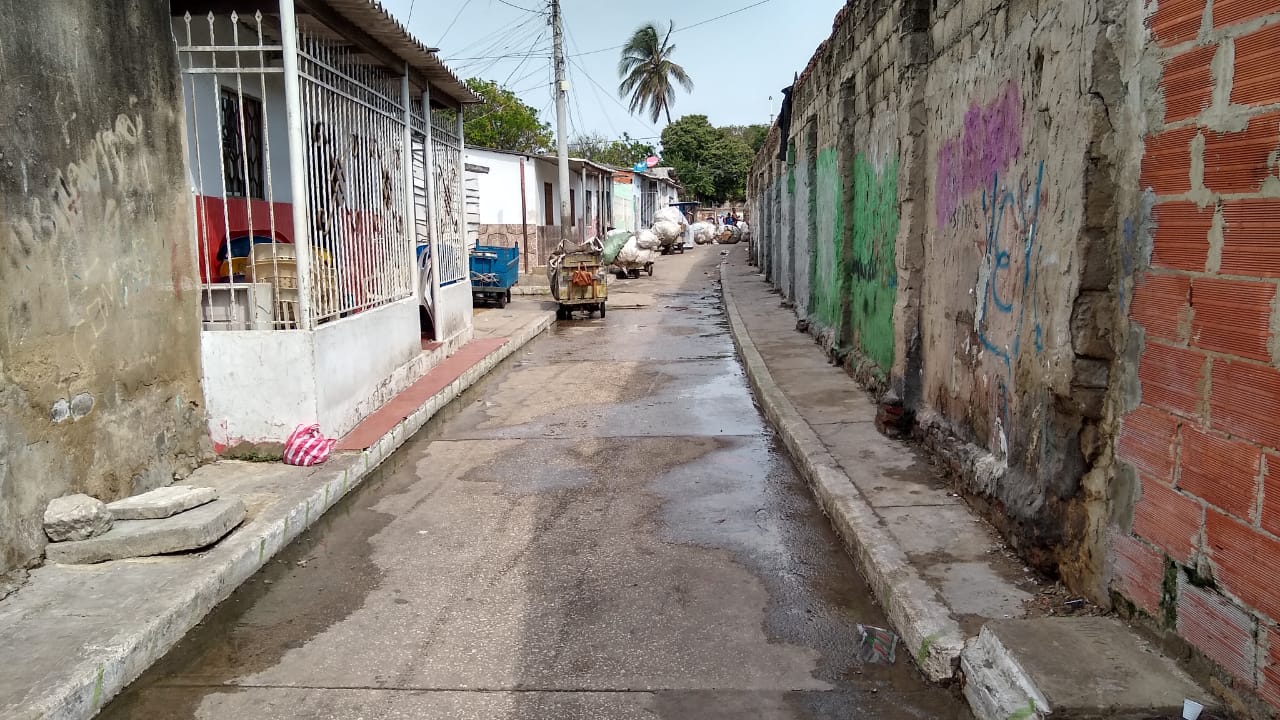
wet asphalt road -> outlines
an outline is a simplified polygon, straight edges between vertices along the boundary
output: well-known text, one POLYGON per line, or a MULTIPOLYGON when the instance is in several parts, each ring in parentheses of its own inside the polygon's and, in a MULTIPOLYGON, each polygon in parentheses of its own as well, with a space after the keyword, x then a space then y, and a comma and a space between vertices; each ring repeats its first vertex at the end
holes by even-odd
POLYGON ((216 610, 184 642, 103 711, 105 718, 430 718, 489 719, 968 718, 954 693, 927 685, 900 647, 894 664, 878 659, 862 645, 859 624, 886 627, 886 619, 754 405, 720 307, 716 267, 721 247, 710 246, 660 260, 655 277, 614 283, 608 318, 563 321, 472 390, 402 448, 380 471, 216 610))

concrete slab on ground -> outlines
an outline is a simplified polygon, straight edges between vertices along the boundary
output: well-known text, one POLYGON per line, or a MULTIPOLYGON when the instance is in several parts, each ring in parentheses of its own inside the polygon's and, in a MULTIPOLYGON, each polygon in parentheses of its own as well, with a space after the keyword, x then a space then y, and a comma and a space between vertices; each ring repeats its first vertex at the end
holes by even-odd
POLYGON ((964 652, 965 694, 978 717, 1061 718, 1076 720, 1146 720, 1152 717, 1180 717, 1184 699, 1192 699, 1209 706, 1207 694, 1174 663, 1134 635, 1121 621, 1108 617, 1061 617, 988 622, 977 641, 964 652))
POLYGON ((108 504, 107 508, 116 520, 144 520, 163 519, 214 501, 218 498, 217 491, 211 488, 203 488, 186 485, 174 485, 153 490, 108 504))
MULTIPOLYGON (((532 302, 523 314, 476 318, 475 337, 486 338, 497 328, 513 334, 497 353, 490 354, 366 451, 334 454, 327 463, 306 469, 277 463, 219 462, 200 468, 188 478, 188 484, 215 488, 223 497, 239 496, 247 508, 248 519, 217 545, 199 552, 78 566, 49 564, 31 571, 28 583, 0 603, 0 711, 1 720, 81 720, 91 717, 109 700, 167 652, 207 614, 350 491, 367 480, 384 460, 427 422, 432 415, 512 353, 549 327, 555 316, 532 302)), ((519 311, 522 302, 507 307, 519 311)))
POLYGON ((92 564, 110 561, 175 553, 207 547, 221 539, 245 518, 246 510, 240 498, 230 497, 216 500, 173 516, 160 519, 128 520, 115 522, 109 531, 101 535, 83 540, 48 544, 46 551, 47 562, 65 564, 92 564))

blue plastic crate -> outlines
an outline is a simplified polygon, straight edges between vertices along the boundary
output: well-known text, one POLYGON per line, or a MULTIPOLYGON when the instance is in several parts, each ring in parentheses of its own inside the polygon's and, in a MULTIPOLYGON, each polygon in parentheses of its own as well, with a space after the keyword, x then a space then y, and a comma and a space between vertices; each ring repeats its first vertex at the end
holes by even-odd
POLYGON ((472 285, 475 288, 509 289, 518 283, 519 275, 519 246, 508 248, 504 247, 476 245, 471 249, 469 261, 472 285))

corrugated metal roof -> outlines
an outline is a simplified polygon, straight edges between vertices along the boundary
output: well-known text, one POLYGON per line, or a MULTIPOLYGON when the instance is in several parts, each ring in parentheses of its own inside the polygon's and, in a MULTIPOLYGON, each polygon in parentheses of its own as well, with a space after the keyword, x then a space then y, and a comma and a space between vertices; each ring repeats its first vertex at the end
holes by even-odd
POLYGON ((433 49, 425 45, 411 34, 404 25, 388 12, 378 0, 312 0, 325 5, 384 45, 421 74, 433 85, 433 91, 441 91, 457 103, 474 104, 482 102, 481 98, 474 93, 446 66, 433 49))

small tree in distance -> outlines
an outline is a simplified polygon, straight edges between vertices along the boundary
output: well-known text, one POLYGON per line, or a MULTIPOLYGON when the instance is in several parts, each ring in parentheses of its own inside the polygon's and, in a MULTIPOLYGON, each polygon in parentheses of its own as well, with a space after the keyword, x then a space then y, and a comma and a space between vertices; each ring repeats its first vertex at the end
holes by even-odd
POLYGON ((537 110, 521 101, 514 93, 492 81, 479 78, 470 78, 465 84, 485 101, 482 105, 468 105, 464 111, 464 130, 466 143, 477 146, 515 152, 546 153, 555 145, 554 135, 549 124, 541 121, 537 110))
POLYGON ((572 156, 582 158, 602 164, 618 168, 628 168, 637 162, 655 154, 653 145, 634 140, 626 132, 621 139, 610 140, 598 133, 580 135, 570 142, 569 150, 572 156))

